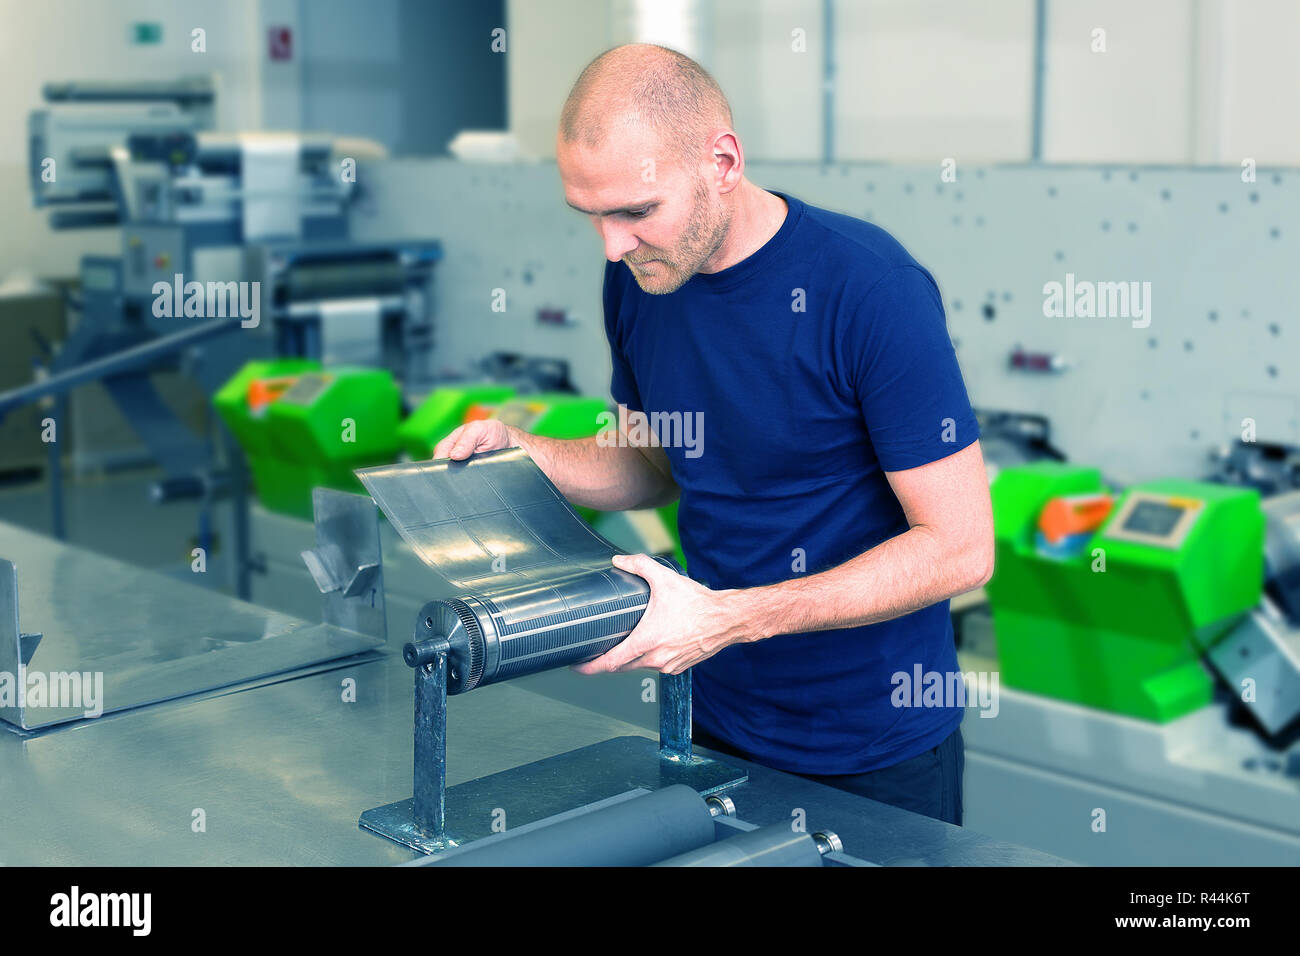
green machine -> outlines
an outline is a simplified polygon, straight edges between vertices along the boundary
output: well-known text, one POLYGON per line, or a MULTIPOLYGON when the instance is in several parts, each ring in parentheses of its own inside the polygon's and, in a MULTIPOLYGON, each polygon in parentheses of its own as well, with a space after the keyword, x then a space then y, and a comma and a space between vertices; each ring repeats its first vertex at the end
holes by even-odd
POLYGON ((514 397, 516 391, 513 387, 491 384, 476 384, 460 386, 436 388, 426 397, 399 426, 398 434, 402 447, 412 459, 417 461, 429 459, 437 442, 469 419, 472 410, 479 409, 486 411, 514 397))
POLYGON ((479 418, 496 418, 530 433, 548 437, 566 439, 589 437, 596 434, 601 425, 600 416, 609 409, 603 399, 560 393, 540 393, 520 395, 512 387, 490 384, 441 387, 430 393, 401 426, 399 432, 404 449, 416 460, 428 458, 439 441, 462 423, 479 418))
POLYGON ((556 393, 540 393, 518 396, 500 405, 492 417, 533 434, 560 439, 586 438, 596 435, 601 429, 609 412, 608 402, 602 399, 556 393))
POLYGON ((250 466, 259 499, 266 509, 312 519, 312 488, 320 486, 359 492, 363 491, 352 470, 395 461, 400 447, 397 431, 403 405, 400 390, 387 370, 342 366, 323 370, 317 361, 295 360, 251 361, 218 391, 214 401, 219 414, 243 447, 250 466))
MULTIPOLYGON (((597 434, 604 423, 603 415, 610 410, 605 399, 562 393, 537 393, 519 394, 511 387, 481 383, 468 385, 440 387, 431 392, 398 429, 402 445, 413 460, 428 459, 439 441, 461 424, 479 418, 495 418, 531 434, 560 439, 586 438, 597 434)), ((684 567, 686 563, 677 531, 676 502, 657 509, 658 519, 669 538, 677 561, 684 567)), ((596 510, 574 506, 584 519, 595 526, 601 519, 601 513, 596 510)))
POLYGON ((1040 517, 1062 503, 1108 495, 1098 470, 1053 461, 1002 470, 991 487, 996 539, 996 572, 987 585, 1002 680, 1011 687, 1162 724, 1210 703, 1214 681, 1201 656, 1261 599, 1265 522, 1257 490, 1173 479, 1139 483, 1110 498, 1101 524, 1054 545, 1044 541, 1040 517))

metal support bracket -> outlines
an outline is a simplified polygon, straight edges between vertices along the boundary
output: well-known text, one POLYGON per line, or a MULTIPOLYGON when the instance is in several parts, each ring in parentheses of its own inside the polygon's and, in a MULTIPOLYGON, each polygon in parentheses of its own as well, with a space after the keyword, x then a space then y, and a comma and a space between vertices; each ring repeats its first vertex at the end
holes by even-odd
MULTIPOLYGON (((16 568, 12 561, 0 559, 0 674, 9 674, 11 680, 21 683, 23 679, 23 672, 30 664, 43 635, 39 633, 23 633, 20 629, 16 568)), ((20 726, 22 722, 21 707, 0 708, 0 718, 20 726)))
MULTIPOLYGON (((657 748, 649 739, 634 737, 618 738, 509 771, 531 796, 530 821, 626 791, 628 784, 654 789, 683 783, 705 796, 745 782, 749 775, 743 770, 691 752, 691 683, 689 671, 679 675, 661 675, 660 738, 657 748)), ((462 784, 448 791, 446 784, 446 748, 447 678, 450 644, 443 638, 426 639, 424 628, 417 626, 417 639, 405 645, 402 657, 415 673, 414 762, 414 797, 364 811, 358 826, 417 851, 430 855, 491 834, 483 822, 492 820, 479 806, 501 798, 490 790, 491 777, 462 784), (466 827, 463 832, 452 832, 447 827, 449 804, 455 811, 456 824, 466 827)))
POLYGON ((323 615, 324 623, 386 640, 386 622, 381 551, 377 511, 370 497, 324 488, 316 488, 312 491, 317 544, 315 548, 303 551, 301 555, 319 590, 325 597, 323 615))

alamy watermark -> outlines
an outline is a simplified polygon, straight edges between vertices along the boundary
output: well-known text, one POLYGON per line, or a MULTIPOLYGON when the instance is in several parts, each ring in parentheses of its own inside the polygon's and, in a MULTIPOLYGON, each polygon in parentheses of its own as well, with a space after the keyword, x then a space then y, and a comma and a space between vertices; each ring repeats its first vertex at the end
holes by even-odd
POLYGON ((16 673, 0 670, 0 708, 42 708, 81 709, 86 717, 93 718, 102 716, 104 672, 51 672, 31 671, 21 664, 16 673))
POLYGON ((704 412, 654 411, 648 413, 630 410, 620 404, 619 410, 627 425, 625 430, 619 427, 620 414, 608 410, 597 414, 597 444, 602 447, 661 447, 684 448, 686 458, 699 458, 703 452, 704 412))
POLYGON ((84 927, 95 928, 129 928, 136 937, 150 936, 152 895, 148 892, 97 893, 83 892, 79 886, 73 884, 68 893, 56 893, 50 897, 51 910, 49 920, 51 927, 70 928, 84 927))
POLYGON ((1151 321, 1151 281, 1096 282, 1088 280, 1076 280, 1074 273, 1066 273, 1065 282, 1049 281, 1042 288, 1044 297, 1043 312, 1045 317, 1117 318, 1129 318, 1133 328, 1147 328, 1151 321))
POLYGON ((895 689, 891 693, 891 704, 895 707, 943 707, 947 708, 966 707, 968 700, 981 711, 981 718, 997 717, 999 709, 999 672, 953 672, 923 671, 921 663, 915 663, 911 672, 897 671, 890 677, 895 689))
POLYGON ((239 281, 201 283, 197 281, 185 281, 182 273, 175 273, 171 283, 161 279, 152 286, 154 297, 152 314, 159 318, 200 317, 212 318, 239 317, 243 328, 256 328, 260 323, 260 281, 249 282, 239 281))

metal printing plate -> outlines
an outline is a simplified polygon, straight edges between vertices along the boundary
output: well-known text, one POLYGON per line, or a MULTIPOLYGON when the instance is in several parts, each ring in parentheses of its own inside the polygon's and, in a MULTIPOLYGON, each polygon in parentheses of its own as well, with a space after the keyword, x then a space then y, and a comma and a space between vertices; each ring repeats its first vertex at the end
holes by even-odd
POLYGON ((522 448, 514 447, 476 455, 463 462, 440 460, 401 463, 357 470, 357 475, 391 523, 421 559, 456 588, 491 597, 495 590, 546 583, 595 574, 608 579, 604 587, 616 596, 625 578, 644 585, 643 579, 611 567, 610 558, 621 551, 599 536, 579 515, 522 448))

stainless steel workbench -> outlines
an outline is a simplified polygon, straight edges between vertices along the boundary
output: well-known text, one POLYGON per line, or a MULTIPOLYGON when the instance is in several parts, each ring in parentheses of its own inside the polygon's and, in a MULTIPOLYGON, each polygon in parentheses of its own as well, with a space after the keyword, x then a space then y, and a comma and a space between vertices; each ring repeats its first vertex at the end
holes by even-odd
MULTIPOLYGON (((28 736, 0 731, 0 863, 9 865, 292 864, 392 864, 411 860, 414 853, 357 828, 361 811, 411 796, 413 675, 396 651, 403 635, 390 636, 389 653, 354 659, 302 676, 265 680, 113 714, 28 736)), ((750 781, 728 791, 742 818, 759 825, 789 820, 795 807, 806 811, 809 827, 835 829, 849 854, 892 865, 1055 865, 1065 861, 778 772, 722 757, 749 770, 750 781)), ((506 683, 450 699, 448 711, 448 786, 624 735, 651 736, 645 729, 506 683)), ((508 825, 527 822, 529 793, 503 790, 499 804, 508 825)), ((141 570, 123 604, 137 600, 141 589, 175 589, 175 581, 141 570)), ((60 544, 63 569, 108 560, 60 544)), ((107 600, 100 613, 130 619, 128 611, 107 600)), ((183 626, 187 608, 178 606, 169 626, 183 626)))
MULTIPOLYGON (((7 811, 0 832, 0 862, 7 864, 389 864, 413 859, 413 853, 357 828, 360 811, 411 795, 411 671, 395 656, 198 701, 177 701, 99 719, 31 738, 0 734, 0 798, 7 811), (345 678, 356 680, 356 703, 344 703, 342 689, 345 678), (195 809, 204 811, 206 832, 192 832, 195 809)), ((849 852, 880 863, 950 865, 1052 865, 1061 860, 765 768, 749 765, 751 781, 729 792, 743 818, 758 825, 788 820, 794 807, 806 809, 810 824, 836 829, 849 852)), ((504 683, 451 700, 449 708, 449 786, 624 734, 648 735, 642 729, 504 683)), ((501 794, 508 826, 516 801, 522 814, 528 794, 501 794)))

